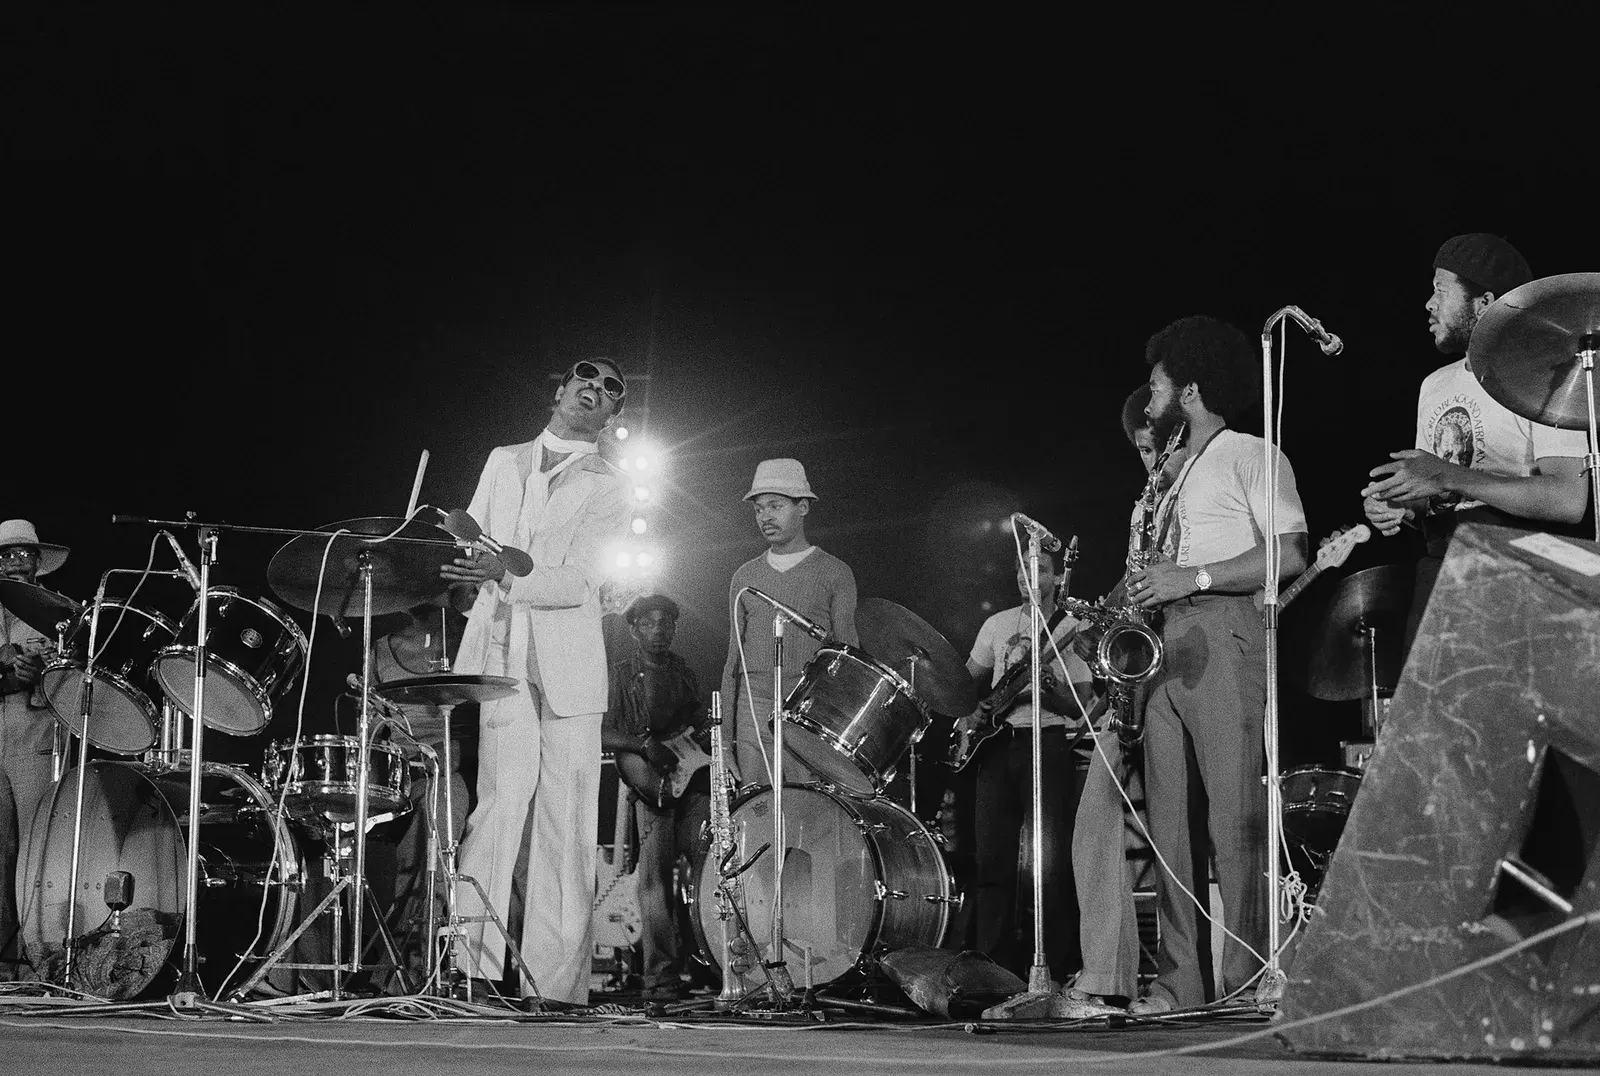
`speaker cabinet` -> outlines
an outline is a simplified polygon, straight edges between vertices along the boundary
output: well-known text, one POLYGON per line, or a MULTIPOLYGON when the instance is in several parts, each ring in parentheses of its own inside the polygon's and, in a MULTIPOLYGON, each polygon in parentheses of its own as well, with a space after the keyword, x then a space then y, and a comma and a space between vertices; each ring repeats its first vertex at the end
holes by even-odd
POLYGON ((1290 961, 1280 1021, 1327 1016, 1278 1034, 1295 1051, 1374 1058, 1513 1058, 1558 1062, 1600 1058, 1600 923, 1583 925, 1503 956, 1540 932, 1600 911, 1600 545, 1479 524, 1458 529, 1442 566, 1386 720, 1301 944, 1290 961), (1420 983, 1422 988, 1356 1011, 1346 1009, 1420 983))

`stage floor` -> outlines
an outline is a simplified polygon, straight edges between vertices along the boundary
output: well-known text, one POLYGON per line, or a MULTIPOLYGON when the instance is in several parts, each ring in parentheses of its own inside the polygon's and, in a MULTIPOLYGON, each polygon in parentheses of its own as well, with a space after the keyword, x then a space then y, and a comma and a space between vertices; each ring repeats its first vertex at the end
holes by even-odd
MULTIPOLYGON (((379 1002, 299 1004, 290 1012, 250 1006, 248 1018, 215 1014, 181 1017, 162 1006, 136 1013, 90 1014, 68 1000, 0 998, 0 1043, 4 1044, 3 1070, 14 1073, 215 1074, 222 1076, 281 1076, 286 1073, 395 1076, 425 1073, 479 1075, 502 1072, 649 1073, 653 1076, 912 1073, 1256 1074, 1374 1072, 1371 1061, 1311 1059, 1288 1052, 1274 1037, 1275 1026, 1262 1016, 1130 1022, 1112 1030, 1105 1021, 984 1024, 897 1021, 868 1024, 838 1019, 803 1024, 795 1017, 724 1020, 705 1013, 653 1019, 636 1011, 602 1015, 529 1016, 478 1006, 432 1017, 423 1005, 394 998, 379 1002)), ((1500 1065, 1415 1062, 1440 1076, 1497 1071, 1500 1065)))

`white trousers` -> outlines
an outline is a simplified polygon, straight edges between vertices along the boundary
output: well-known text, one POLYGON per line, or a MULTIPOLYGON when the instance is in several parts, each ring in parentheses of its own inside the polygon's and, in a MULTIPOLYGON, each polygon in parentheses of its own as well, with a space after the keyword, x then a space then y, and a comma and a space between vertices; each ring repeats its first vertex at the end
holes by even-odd
MULTIPOLYGON (((514 939, 520 931, 520 951, 536 982, 520 982, 522 995, 587 1004, 592 962, 592 924, 599 800, 601 714, 558 717, 546 713, 538 687, 523 682, 515 695, 481 705, 477 807, 468 820, 460 857, 461 872, 477 880, 514 939), (520 923, 510 922, 513 884, 523 895, 520 923), (525 855, 525 875, 514 879, 519 860, 525 855)), ((505 942, 492 921, 465 924, 471 975, 494 980, 503 977, 505 942)), ((465 917, 485 914, 476 889, 466 882, 458 890, 458 908, 465 917)))

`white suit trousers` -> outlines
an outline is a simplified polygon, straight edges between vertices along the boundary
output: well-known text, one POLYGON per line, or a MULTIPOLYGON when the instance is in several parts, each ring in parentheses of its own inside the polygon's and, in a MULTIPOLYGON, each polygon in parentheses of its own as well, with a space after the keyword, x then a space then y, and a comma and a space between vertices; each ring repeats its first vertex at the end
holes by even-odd
MULTIPOLYGON (((586 1005, 592 966, 592 923, 599 799, 601 714, 558 717, 546 713, 538 687, 522 681, 515 695, 481 705, 477 806, 468 820, 461 851, 460 870, 480 883, 497 915, 508 917, 518 859, 526 852, 526 874, 517 887, 524 894, 521 922, 505 924, 514 939, 520 930, 520 951, 536 981, 519 983, 522 994, 586 1005)), ((466 923, 470 974, 495 981, 503 976, 505 943, 492 921, 466 923)), ((464 917, 485 914, 476 889, 467 882, 458 889, 458 908, 464 917)))

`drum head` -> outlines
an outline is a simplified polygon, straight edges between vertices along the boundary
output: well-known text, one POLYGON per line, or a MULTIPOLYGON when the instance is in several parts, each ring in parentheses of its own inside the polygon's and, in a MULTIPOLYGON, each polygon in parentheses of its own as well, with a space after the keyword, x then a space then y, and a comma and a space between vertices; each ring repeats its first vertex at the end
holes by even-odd
MULTIPOLYGON (((155 743, 156 706, 143 692, 119 676, 96 671, 87 741, 94 746, 117 754, 132 755, 145 751, 155 743)), ((79 663, 59 661, 51 662, 41 676, 41 688, 58 721, 78 736, 83 737, 82 697, 83 693, 83 668, 79 663)))
MULTIPOLYGON (((263 702, 244 674, 213 655, 208 657, 204 691, 204 725, 223 733, 238 736, 253 735, 266 726, 266 714, 263 702)), ((169 647, 157 657, 155 669, 164 689, 175 705, 187 715, 193 717, 196 655, 193 647, 169 647)))
MULTIPOLYGON (((788 968, 797 987, 829 983, 854 968, 876 932, 879 917, 878 866, 853 814, 840 801, 814 788, 785 788, 784 801, 788 854, 784 862, 783 903, 788 968)), ((739 878, 746 920, 758 943, 761 961, 769 959, 773 903, 773 863, 769 846, 739 878)), ((734 863, 744 863, 755 851, 773 840, 773 797, 770 789, 762 789, 736 808, 732 815, 738 852, 734 863)), ((711 942, 713 959, 720 959, 721 923, 716 914, 717 865, 709 855, 702 867, 697 902, 701 929, 711 942)))
MULTIPOLYGON (((80 941, 74 960, 74 986, 102 997, 124 1001, 171 988, 183 942, 186 884, 186 824, 174 806, 186 802, 190 770, 150 774, 134 763, 91 762, 84 776, 84 809, 73 929, 80 941), (110 933, 110 913, 103 900, 107 876, 114 871, 127 871, 133 882, 132 902, 122 913, 120 935, 110 933)), ((230 982, 239 984, 286 932, 296 904, 284 883, 297 884, 304 871, 288 828, 270 823, 264 792, 250 776, 232 767, 208 763, 202 784, 200 909, 198 921, 202 985, 214 997, 230 982), (227 795, 242 788, 244 797, 227 795)), ((33 820, 18 879, 20 937, 26 957, 41 976, 59 972, 66 933, 78 771, 69 772, 33 820)))

